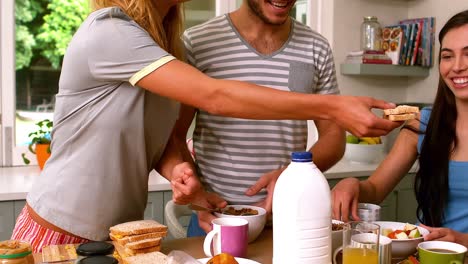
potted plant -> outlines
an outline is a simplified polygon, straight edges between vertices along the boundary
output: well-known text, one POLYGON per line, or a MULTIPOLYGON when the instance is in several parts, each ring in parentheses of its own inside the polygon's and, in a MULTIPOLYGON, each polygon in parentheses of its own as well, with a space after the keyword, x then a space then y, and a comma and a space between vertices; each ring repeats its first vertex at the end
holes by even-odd
MULTIPOLYGON (((36 131, 32 132, 28 135, 30 137, 31 141, 28 147, 30 152, 36 155, 37 161, 41 171, 45 163, 50 156, 51 155, 50 146, 51 139, 50 135, 53 126, 53 122, 49 119, 45 119, 36 123, 37 129, 36 131)), ((22 157, 25 164, 29 164, 30 160, 26 158, 25 153, 23 153, 22 157)))

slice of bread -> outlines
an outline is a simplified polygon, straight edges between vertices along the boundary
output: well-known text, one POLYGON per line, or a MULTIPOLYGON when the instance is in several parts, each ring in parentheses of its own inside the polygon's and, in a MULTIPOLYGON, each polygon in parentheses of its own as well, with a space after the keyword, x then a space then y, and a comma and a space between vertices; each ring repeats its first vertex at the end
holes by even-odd
POLYGON ((144 254, 123 258, 123 263, 126 264, 166 264, 168 259, 166 255, 160 252, 152 252, 150 253, 144 254))
POLYGON ((140 220, 138 221, 134 221, 118 224, 114 226, 110 227, 110 233, 114 235, 122 236, 136 235, 154 232, 167 232, 167 226, 164 225, 154 220, 140 220))
POLYGON ((124 250, 126 256, 133 256, 137 255, 151 252, 160 251, 161 247, 160 245, 156 246, 150 247, 136 249, 132 249, 125 247, 124 250))
POLYGON ((125 245, 128 243, 139 241, 147 239, 156 238, 166 237, 167 233, 167 231, 164 231, 160 232, 154 232, 143 234, 137 235, 125 236, 115 235, 111 233, 109 235, 111 239, 112 240, 121 244, 121 245, 125 245))
POLYGON ((404 121, 413 119, 417 118, 417 113, 410 113, 406 114, 399 114, 389 115, 385 116, 385 118, 391 121, 404 121))
POLYGON ((391 109, 386 109, 382 111, 384 111, 384 115, 395 115, 400 114, 415 113, 419 113, 419 108, 414 106, 404 105, 400 105, 395 108, 391 109))
POLYGON ((138 249, 131 249, 121 245, 118 243, 114 243, 115 248, 118 253, 122 259, 126 258, 127 257, 156 251, 160 251, 161 247, 161 245, 150 247, 138 249))
POLYGON ((132 242, 125 244, 125 247, 133 250, 135 249, 139 249, 157 246, 159 246, 161 243, 162 238, 160 237, 158 238, 151 238, 138 241, 132 242))

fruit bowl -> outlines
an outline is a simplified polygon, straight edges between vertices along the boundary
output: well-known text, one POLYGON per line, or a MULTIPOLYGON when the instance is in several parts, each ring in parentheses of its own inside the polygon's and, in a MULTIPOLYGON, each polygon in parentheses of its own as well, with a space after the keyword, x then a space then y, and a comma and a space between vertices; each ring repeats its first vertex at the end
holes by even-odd
POLYGON ((348 135, 344 157, 348 161, 360 163, 374 163, 379 161, 383 158, 384 150, 384 145, 380 138, 358 138, 352 135, 348 135))
MULTIPOLYGON (((418 244, 424 240, 423 236, 430 233, 429 231, 423 227, 417 226, 418 229, 421 236, 417 238, 397 239, 392 239, 392 258, 395 259, 402 260, 416 253, 418 244)), ((383 233, 385 229, 398 230, 403 230, 406 223, 401 222, 381 221, 377 221, 372 223, 374 223, 379 225, 381 229, 381 233, 383 233)))

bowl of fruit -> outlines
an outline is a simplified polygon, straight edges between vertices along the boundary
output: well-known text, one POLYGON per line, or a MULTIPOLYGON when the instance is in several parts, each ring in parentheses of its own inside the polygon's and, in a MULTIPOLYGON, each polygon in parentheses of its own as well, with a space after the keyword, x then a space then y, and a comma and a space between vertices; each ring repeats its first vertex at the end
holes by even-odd
POLYGON ((430 233, 429 231, 423 227, 401 222, 381 221, 374 222, 379 225, 381 229, 381 235, 386 236, 392 239, 392 258, 395 260, 403 260, 416 253, 418 244, 424 240, 423 236, 430 233))
POLYGON ((383 158, 384 150, 384 145, 382 141, 381 137, 357 137, 353 135, 349 134, 346 137, 346 149, 344 154, 344 158, 349 161, 353 162, 364 163, 374 163, 379 161, 383 158))

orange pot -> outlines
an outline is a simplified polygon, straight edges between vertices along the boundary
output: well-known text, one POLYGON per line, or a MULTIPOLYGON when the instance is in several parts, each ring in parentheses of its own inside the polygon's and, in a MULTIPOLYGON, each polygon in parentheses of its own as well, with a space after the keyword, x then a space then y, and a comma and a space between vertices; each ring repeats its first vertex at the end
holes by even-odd
POLYGON ((51 155, 48 151, 50 144, 36 144, 35 147, 36 155, 38 164, 41 170, 43 169, 45 163, 50 156, 51 155))

